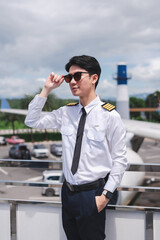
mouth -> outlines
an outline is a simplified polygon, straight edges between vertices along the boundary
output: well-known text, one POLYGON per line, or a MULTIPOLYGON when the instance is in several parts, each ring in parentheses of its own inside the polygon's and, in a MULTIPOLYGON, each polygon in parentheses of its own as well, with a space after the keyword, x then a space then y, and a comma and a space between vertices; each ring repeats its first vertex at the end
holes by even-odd
POLYGON ((75 90, 79 89, 79 87, 78 86, 74 86, 70 89, 75 90))

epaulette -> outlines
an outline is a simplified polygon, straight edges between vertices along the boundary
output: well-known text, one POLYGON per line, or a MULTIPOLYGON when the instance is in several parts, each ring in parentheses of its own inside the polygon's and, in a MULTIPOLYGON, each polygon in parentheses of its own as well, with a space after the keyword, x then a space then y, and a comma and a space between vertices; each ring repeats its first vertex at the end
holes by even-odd
POLYGON ((109 103, 104 103, 102 106, 103 108, 109 111, 111 111, 115 109, 115 106, 109 103))
POLYGON ((74 102, 76 103, 68 103, 67 106, 74 106, 78 105, 78 102, 74 102))

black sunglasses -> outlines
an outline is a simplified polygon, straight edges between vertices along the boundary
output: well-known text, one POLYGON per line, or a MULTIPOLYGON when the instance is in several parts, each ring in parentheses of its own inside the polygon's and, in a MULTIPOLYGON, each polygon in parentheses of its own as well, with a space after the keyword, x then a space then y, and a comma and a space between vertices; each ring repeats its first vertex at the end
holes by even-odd
POLYGON ((64 78, 67 83, 71 82, 71 81, 73 77, 75 81, 79 81, 81 78, 81 74, 84 73, 89 73, 87 72, 77 72, 72 75, 72 74, 65 75, 64 78))

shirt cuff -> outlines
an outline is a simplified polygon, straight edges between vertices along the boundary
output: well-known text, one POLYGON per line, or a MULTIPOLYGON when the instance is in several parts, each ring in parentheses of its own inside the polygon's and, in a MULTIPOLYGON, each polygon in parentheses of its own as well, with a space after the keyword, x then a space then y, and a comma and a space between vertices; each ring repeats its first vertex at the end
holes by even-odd
POLYGON ((108 180, 105 185, 104 188, 105 189, 108 191, 112 192, 113 193, 117 187, 115 184, 116 183, 114 183, 108 179, 108 180))

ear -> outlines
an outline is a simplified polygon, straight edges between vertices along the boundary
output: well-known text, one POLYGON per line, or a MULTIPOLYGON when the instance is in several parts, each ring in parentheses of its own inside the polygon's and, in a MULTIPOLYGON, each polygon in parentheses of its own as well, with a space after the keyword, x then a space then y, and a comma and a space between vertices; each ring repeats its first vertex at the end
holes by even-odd
POLYGON ((92 77, 92 84, 95 84, 96 83, 98 79, 98 75, 96 74, 94 74, 90 77, 92 77))

